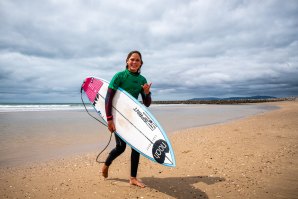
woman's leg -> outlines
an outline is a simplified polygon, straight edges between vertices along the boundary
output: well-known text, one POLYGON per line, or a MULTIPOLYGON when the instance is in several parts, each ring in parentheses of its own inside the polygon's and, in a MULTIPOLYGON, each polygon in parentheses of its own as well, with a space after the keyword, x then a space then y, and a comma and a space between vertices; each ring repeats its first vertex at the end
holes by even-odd
POLYGON ((126 147, 126 143, 116 134, 114 134, 115 136, 116 143, 116 147, 110 152, 107 158, 103 167, 102 168, 102 174, 106 179, 108 176, 108 169, 109 167, 112 163, 114 159, 115 159, 124 152, 126 147))
POLYGON ((133 149, 132 148, 131 157, 131 173, 130 184, 138 186, 142 188, 146 187, 145 186, 143 183, 136 178, 138 169, 139 162, 139 158, 140 156, 139 152, 138 152, 133 149))
POLYGON ((137 175, 138 167, 139 163, 139 159, 140 155, 138 152, 133 149, 132 148, 131 155, 131 177, 136 177, 137 175))

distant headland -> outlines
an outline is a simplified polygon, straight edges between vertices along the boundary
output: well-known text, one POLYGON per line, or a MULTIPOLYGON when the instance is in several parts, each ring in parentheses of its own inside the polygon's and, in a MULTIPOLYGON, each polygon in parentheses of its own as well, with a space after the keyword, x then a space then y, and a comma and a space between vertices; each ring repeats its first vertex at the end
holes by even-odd
POLYGON ((297 97, 291 97, 279 98, 271 96, 252 96, 250 97, 239 97, 219 98, 212 97, 202 98, 194 98, 187 100, 174 100, 156 101, 151 102, 154 104, 234 104, 253 103, 273 102, 280 101, 295 101, 297 97))

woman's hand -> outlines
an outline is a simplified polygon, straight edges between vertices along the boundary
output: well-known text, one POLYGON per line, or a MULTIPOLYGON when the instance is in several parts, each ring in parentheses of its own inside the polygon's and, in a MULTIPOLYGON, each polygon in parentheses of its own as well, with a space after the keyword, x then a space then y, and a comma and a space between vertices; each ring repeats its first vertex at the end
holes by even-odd
POLYGON ((147 84, 147 83, 142 86, 142 87, 144 91, 144 92, 147 96, 150 92, 150 90, 152 83, 147 84))
POLYGON ((114 120, 109 120, 108 123, 108 128, 111 133, 114 133, 116 130, 115 125, 113 121, 114 120))

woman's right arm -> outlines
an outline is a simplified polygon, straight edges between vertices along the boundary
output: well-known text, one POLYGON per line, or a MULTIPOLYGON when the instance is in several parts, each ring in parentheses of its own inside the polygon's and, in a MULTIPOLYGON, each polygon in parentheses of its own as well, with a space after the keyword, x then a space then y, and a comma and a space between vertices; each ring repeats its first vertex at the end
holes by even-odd
POLYGON ((108 123, 108 128, 112 134, 114 131, 115 133, 116 129, 113 121, 112 108, 112 103, 114 96, 116 92, 117 91, 110 88, 108 88, 107 94, 105 100, 105 107, 106 115, 108 123))

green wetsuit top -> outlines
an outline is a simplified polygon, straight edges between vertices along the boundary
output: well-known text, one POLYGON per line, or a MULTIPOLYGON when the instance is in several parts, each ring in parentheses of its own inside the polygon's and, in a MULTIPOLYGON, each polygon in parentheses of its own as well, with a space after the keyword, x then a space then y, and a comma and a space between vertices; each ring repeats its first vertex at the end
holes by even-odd
POLYGON ((130 94, 135 98, 138 99, 139 94, 142 92, 143 92, 143 90, 142 86, 147 83, 147 82, 146 78, 141 75, 140 74, 131 72, 127 69, 126 70, 116 73, 112 79, 109 85, 109 88, 116 90, 120 87, 130 94))

